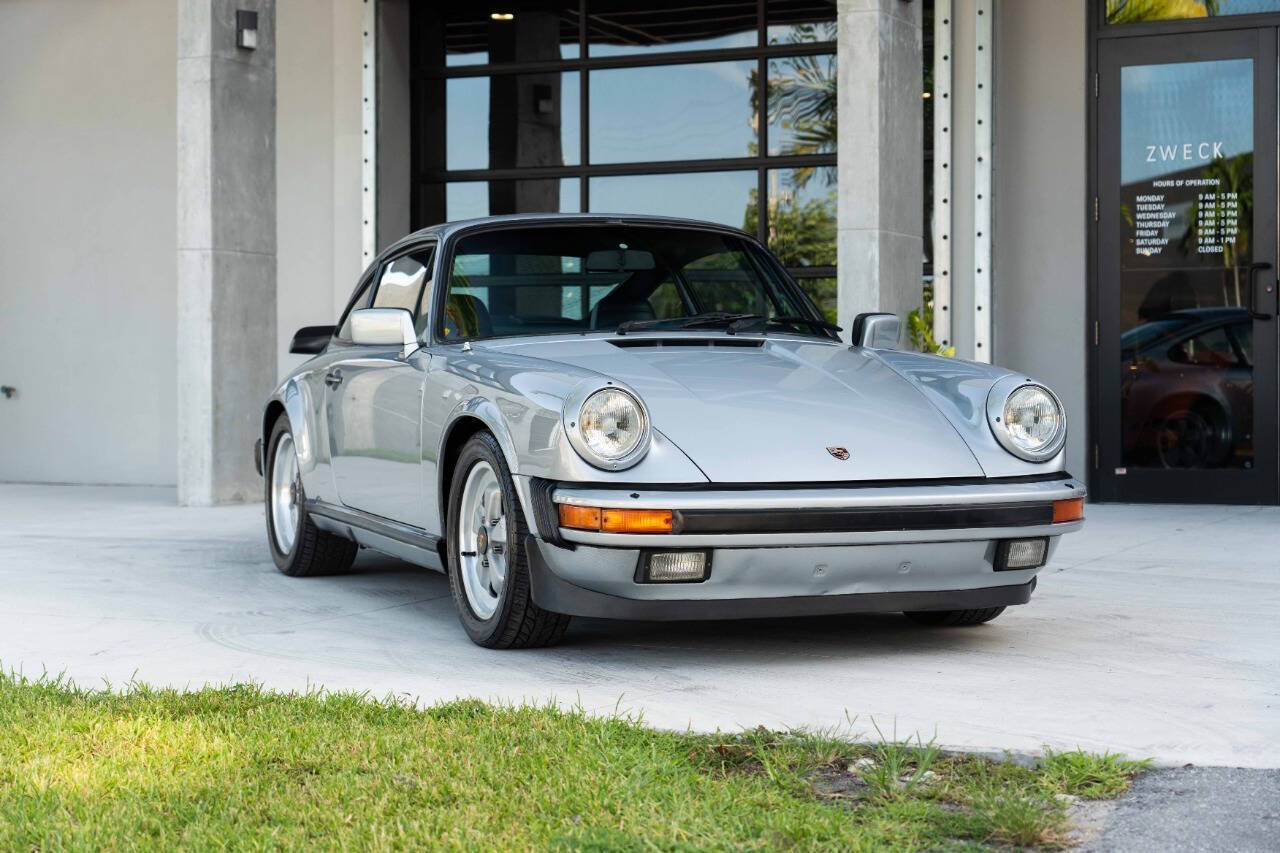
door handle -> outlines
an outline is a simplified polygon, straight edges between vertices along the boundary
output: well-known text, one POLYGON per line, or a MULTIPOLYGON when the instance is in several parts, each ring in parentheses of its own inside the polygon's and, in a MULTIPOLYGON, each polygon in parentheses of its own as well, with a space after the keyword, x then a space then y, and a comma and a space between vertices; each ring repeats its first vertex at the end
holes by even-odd
POLYGON ((1250 272, 1251 304, 1250 308, 1253 318, 1259 320, 1270 320, 1280 311, 1280 307, 1276 301, 1277 280, 1275 276, 1269 275, 1259 279, 1259 273, 1271 270, 1273 266, 1265 261, 1251 264, 1250 272))
POLYGON ((336 368, 326 374, 324 381, 331 388, 336 388, 344 380, 341 371, 336 368))

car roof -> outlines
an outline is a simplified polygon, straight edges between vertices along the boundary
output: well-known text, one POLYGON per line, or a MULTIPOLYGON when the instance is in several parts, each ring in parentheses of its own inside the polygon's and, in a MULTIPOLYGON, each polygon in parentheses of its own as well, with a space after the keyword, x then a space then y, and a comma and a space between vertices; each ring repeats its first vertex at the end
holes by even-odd
POLYGON ((731 233, 754 240, 753 236, 740 229, 716 223, 684 218, 636 214, 599 213, 529 213, 492 216, 460 220, 432 225, 407 235, 379 254, 384 255, 404 245, 430 238, 443 240, 457 233, 477 228, 486 228, 505 224, 523 226, 545 224, 594 224, 605 223, 649 225, 663 225, 731 233))
POLYGON ((1193 320, 1208 321, 1229 318, 1239 317, 1249 313, 1247 308, 1240 306, 1205 306, 1201 307, 1177 309, 1155 319, 1174 318, 1188 318, 1193 320))

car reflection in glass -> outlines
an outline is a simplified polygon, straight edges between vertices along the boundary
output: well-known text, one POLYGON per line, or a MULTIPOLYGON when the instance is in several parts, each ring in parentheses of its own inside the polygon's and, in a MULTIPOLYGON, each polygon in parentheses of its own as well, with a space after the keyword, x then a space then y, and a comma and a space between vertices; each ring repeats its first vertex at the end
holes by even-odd
POLYGON ((1123 332, 1121 350, 1125 465, 1137 467, 1182 468, 1250 468, 1253 460, 1252 429, 1253 414, 1252 317, 1246 309, 1235 307, 1207 307, 1173 311, 1123 332))

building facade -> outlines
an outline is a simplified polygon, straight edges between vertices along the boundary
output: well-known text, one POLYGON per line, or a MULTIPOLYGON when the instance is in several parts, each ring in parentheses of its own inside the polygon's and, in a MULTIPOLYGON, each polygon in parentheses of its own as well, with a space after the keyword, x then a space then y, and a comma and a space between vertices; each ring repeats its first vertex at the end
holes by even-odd
POLYGON ((260 401, 278 376, 301 360, 286 351, 296 327, 331 322, 373 254, 408 231, 443 220, 522 211, 607 211, 677 214, 739 226, 765 240, 824 311, 844 325, 865 309, 916 315, 903 344, 1006 365, 1052 384, 1066 402, 1071 422, 1066 462, 1100 500, 1275 503, 1280 499, 1276 306, 1278 0, 730 0, 696 4, 637 0, 514 0, 487 4, 406 0, 11 0, 0 8, 0 384, 0 480, 178 485, 184 503, 255 499, 258 486, 247 451, 260 401))

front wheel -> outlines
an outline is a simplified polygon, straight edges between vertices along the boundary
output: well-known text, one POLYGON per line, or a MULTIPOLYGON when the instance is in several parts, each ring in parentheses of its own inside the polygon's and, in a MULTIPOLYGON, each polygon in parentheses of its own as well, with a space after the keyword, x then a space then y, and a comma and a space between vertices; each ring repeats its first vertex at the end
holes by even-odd
POLYGON ((991 621, 1004 612, 1005 606, 965 610, 925 611, 905 612, 907 618, 919 624, 929 626, 963 626, 980 624, 991 621))
POLYGON ((473 642, 487 648, 527 648, 553 645, 562 638, 570 617, 541 609, 532 600, 525 542, 528 531, 505 459, 495 439, 487 433, 478 433, 463 446, 454 470, 449 496, 448 569, 451 590, 463 627, 473 642))

